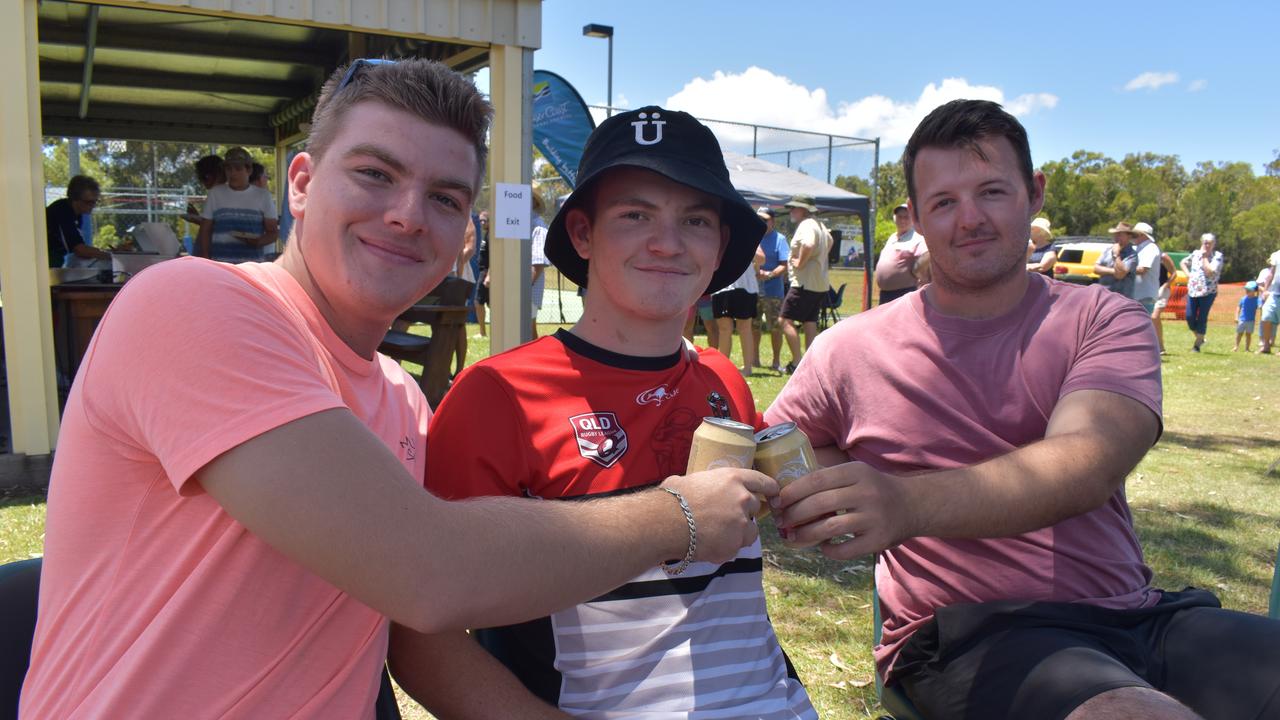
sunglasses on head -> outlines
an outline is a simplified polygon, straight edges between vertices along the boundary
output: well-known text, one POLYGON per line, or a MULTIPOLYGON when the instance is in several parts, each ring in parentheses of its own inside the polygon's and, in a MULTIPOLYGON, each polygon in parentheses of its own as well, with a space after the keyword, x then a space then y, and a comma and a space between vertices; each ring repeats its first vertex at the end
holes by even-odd
POLYGON ((341 90, 350 84, 355 78, 359 70, 368 66, 385 65, 392 65, 397 64, 398 60, 374 58, 361 58, 353 61, 349 66, 335 92, 341 90))

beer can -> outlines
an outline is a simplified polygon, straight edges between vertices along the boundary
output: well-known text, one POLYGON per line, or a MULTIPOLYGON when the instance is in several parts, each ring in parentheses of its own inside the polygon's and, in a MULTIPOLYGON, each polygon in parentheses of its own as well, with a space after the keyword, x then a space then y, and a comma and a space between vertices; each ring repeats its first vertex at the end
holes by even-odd
POLYGON ((706 417, 693 435, 686 472, 690 473, 724 467, 752 468, 756 447, 753 427, 727 418, 706 417))
MULTIPOLYGON (((793 481, 819 468, 814 451, 806 435, 791 421, 769 427, 753 436, 757 444, 754 459, 754 465, 757 470, 775 479, 781 489, 793 481)), ((757 517, 763 517, 768 514, 769 508, 765 504, 757 517)))

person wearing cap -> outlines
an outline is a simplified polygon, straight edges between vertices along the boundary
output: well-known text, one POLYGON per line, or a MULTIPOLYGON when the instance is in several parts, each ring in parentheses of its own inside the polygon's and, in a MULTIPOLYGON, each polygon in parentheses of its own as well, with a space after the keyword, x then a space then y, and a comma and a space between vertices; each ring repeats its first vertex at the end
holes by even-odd
POLYGON ((1195 338, 1192 350, 1199 353, 1205 340, 1209 313, 1217 295, 1218 283, 1224 263, 1223 254, 1216 250, 1216 237, 1213 233, 1207 232, 1201 235, 1201 246, 1184 258, 1181 263, 1181 268, 1188 278, 1188 285, 1185 318, 1188 326, 1195 338))
POLYGON ((803 355, 795 322, 802 325, 805 337, 805 348, 811 345, 817 333, 817 321, 829 287, 829 251, 831 243, 831 233, 815 216, 818 211, 813 196, 798 195, 783 205, 789 209, 790 218, 796 226, 790 241, 789 266, 789 288, 782 304, 783 333, 791 353, 792 360, 787 364, 787 372, 793 372, 803 355))
POLYGON ((278 234, 278 213, 275 202, 269 190, 250 183, 253 161, 248 152, 242 147, 232 147, 222 159, 227 183, 213 186, 200 213, 202 220, 195 245, 197 255, 220 261, 234 263, 264 260, 266 248, 276 242, 278 234))
POLYGON ((1245 343, 1245 351, 1250 353, 1250 345, 1257 313, 1259 307, 1258 286, 1256 282, 1251 280, 1244 284, 1245 295, 1240 299, 1236 316, 1236 341, 1232 352, 1238 352, 1240 348, 1240 342, 1243 335, 1245 343))
MULTIPOLYGON (((320 90, 307 151, 294 156, 288 171, 294 234, 277 262, 229 264, 187 257, 160 264, 129 281, 98 328, 66 404, 49 490, 38 620, 19 711, 24 718, 370 718, 388 648, 389 623, 427 633, 522 622, 601 594, 671 558, 716 564, 728 561, 756 539, 756 494, 776 495, 776 482, 750 470, 726 469, 667 479, 657 488, 588 502, 552 503, 502 497, 448 504, 423 489, 430 410, 413 376, 376 350, 392 320, 441 282, 454 262, 484 173, 490 107, 470 80, 439 63, 414 59, 397 62, 358 61, 337 69, 320 90)), ((486 419, 470 431, 495 446, 515 440, 493 434, 486 419)))
POLYGON ((923 237, 915 231, 906 204, 900 204, 892 211, 896 231, 887 238, 876 265, 874 278, 879 289, 879 304, 884 305, 917 289, 920 267, 928 262, 924 258, 928 251, 923 237))
POLYGON ((757 213, 767 226, 760 245, 765 260, 758 271, 760 289, 758 301, 760 312, 755 328, 755 357, 759 365, 761 336, 766 332, 771 336, 772 361, 768 367, 775 372, 781 373, 782 322, 780 316, 782 302, 786 292, 786 278, 790 250, 786 237, 775 230, 775 211, 768 206, 763 205, 757 208, 757 213))
POLYGON ((1137 264, 1134 271, 1135 275, 1132 297, 1142 305, 1149 315, 1153 312, 1156 298, 1159 292, 1160 284, 1158 267, 1161 261, 1162 252, 1154 240, 1153 229, 1148 223, 1138 222, 1132 226, 1132 231, 1136 236, 1134 243, 1134 249, 1137 254, 1137 264))
MULTIPOLYGON (((478 362, 458 377, 433 420, 426 447, 428 488, 442 497, 459 499, 491 495, 583 500, 633 491, 686 468, 692 435, 705 415, 722 415, 761 429, 749 388, 732 362, 714 350, 693 349, 680 335, 687 310, 702 293, 724 287, 749 270, 765 225, 732 187, 719 145, 711 131, 687 113, 651 106, 607 118, 588 138, 578 172, 578 183, 550 225, 544 250, 552 265, 587 292, 583 316, 573 327, 478 362)), ((540 718, 545 716, 632 717, 817 718, 803 687, 793 674, 767 616, 761 573, 761 548, 756 542, 730 562, 654 567, 593 600, 552 612, 533 622, 434 636, 395 637, 390 662, 400 686, 438 717, 540 718)))
POLYGON ((1049 278, 1053 278, 1053 268, 1056 263, 1057 256, 1052 246, 1053 236, 1051 229, 1051 221, 1047 218, 1040 217, 1034 219, 1031 223, 1028 247, 1027 270, 1031 272, 1037 272, 1049 278))
POLYGON ((1115 242, 1102 251, 1092 270, 1099 276, 1098 284, 1126 297, 1133 297, 1133 290, 1138 259, 1133 243, 1137 237, 1129 223, 1119 222, 1116 226, 1108 229, 1115 242))
POLYGON ((1025 128, 995 102, 957 99, 934 110, 917 126, 901 156, 915 225, 927 236, 934 278, 922 291, 842 321, 821 335, 765 415, 767 423, 794 421, 812 440, 819 463, 828 466, 787 484, 774 507, 775 523, 793 547, 818 544, 827 557, 843 560, 875 555, 883 634, 874 656, 889 691, 903 693, 925 718, 1161 718, 1280 718, 1280 621, 1221 609, 1218 599, 1202 589, 1168 593, 1153 587, 1125 495, 1124 480, 1161 434, 1161 367, 1148 317, 1136 303, 1099 287, 1056 282, 1025 270, 1027 227, 1044 202, 1045 177, 1034 169, 1025 128))

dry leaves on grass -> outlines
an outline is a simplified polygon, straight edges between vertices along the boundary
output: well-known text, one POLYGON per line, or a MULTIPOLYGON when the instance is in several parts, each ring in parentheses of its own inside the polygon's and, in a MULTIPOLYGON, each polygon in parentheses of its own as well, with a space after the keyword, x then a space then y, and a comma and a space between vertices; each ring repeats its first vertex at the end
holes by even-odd
MULTIPOLYGON (((843 690, 853 688, 861 688, 871 684, 872 681, 868 679, 848 679, 839 681, 832 683, 827 683, 827 686, 843 690)), ((844 672, 852 674, 856 671, 845 663, 844 663, 837 653, 833 652, 828 658, 829 662, 838 669, 844 672)))

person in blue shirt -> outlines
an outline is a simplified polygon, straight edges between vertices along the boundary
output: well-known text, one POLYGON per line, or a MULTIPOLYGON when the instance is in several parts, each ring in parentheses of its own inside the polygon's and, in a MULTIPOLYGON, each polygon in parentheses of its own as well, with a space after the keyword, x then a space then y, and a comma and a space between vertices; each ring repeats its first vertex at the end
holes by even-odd
POLYGON ((758 216, 765 221, 767 227, 760 246, 765 256, 765 262, 757 271, 759 286, 758 306, 759 314, 755 324, 756 364, 759 365, 760 353, 759 348, 761 336, 767 331, 771 336, 772 362, 769 367, 776 372, 781 372, 780 353, 782 342, 782 327, 780 317, 782 300, 786 293, 787 266, 790 250, 787 238, 775 230, 775 212, 767 206, 760 206, 757 210, 758 216))
POLYGON ((1237 324, 1235 345, 1232 352, 1238 352, 1240 348, 1240 342, 1243 335, 1245 343, 1245 351, 1250 353, 1250 347, 1253 330, 1259 303, 1258 284, 1254 281, 1247 281, 1245 285, 1245 295, 1239 302, 1236 320, 1237 324))

